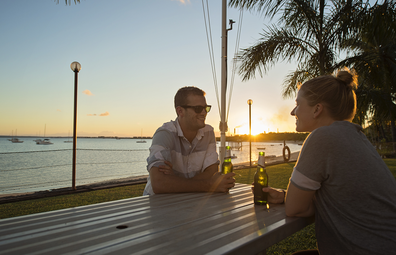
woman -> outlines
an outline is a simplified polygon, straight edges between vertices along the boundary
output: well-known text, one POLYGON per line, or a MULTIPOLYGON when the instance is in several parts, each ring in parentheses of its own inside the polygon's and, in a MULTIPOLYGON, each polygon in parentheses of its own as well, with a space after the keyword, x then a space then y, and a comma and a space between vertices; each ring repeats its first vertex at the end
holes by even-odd
MULTIPOLYGON (((294 217, 306 217, 315 215, 315 221, 317 244, 320 254, 396 254, 396 181, 384 162, 362 132, 362 128, 355 124, 351 123, 356 110, 355 84, 352 75, 346 71, 340 71, 336 77, 330 75, 317 77, 303 84, 299 89, 296 101, 296 107, 292 110, 291 115, 296 117, 296 132, 311 132, 304 143, 290 179, 285 199, 286 215, 294 217)), ((269 192, 269 202, 276 203, 283 203, 284 192, 271 188, 264 188, 264 192, 269 192)))

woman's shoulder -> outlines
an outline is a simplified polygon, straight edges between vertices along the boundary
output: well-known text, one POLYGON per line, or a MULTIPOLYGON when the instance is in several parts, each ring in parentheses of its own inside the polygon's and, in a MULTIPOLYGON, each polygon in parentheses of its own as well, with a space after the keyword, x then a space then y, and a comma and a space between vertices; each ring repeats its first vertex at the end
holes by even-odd
POLYGON ((313 133, 311 134, 322 135, 337 134, 341 133, 343 134, 351 132, 358 132, 362 131, 362 127, 354 123, 352 123, 348 121, 334 121, 331 125, 325 126, 320 127, 311 132, 313 133))
POLYGON ((323 143, 327 143, 331 144, 335 142, 339 142, 340 140, 347 141, 351 138, 355 136, 361 136, 361 132, 362 128, 358 125, 347 121, 334 121, 331 125, 327 126, 323 126, 318 128, 311 132, 311 133, 307 138, 307 142, 309 141, 313 142, 320 141, 323 145, 323 143))

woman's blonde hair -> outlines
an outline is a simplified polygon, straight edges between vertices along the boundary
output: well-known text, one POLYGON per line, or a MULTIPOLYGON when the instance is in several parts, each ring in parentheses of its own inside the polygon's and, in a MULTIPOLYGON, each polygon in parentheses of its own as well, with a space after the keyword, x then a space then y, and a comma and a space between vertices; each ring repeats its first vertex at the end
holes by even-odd
POLYGON ((336 120, 352 120, 356 112, 356 96, 355 91, 357 88, 357 84, 354 75, 347 71, 339 71, 336 76, 328 75, 320 76, 310 80, 299 86, 299 90, 303 92, 303 96, 311 107, 321 102, 329 111, 330 116, 336 120))

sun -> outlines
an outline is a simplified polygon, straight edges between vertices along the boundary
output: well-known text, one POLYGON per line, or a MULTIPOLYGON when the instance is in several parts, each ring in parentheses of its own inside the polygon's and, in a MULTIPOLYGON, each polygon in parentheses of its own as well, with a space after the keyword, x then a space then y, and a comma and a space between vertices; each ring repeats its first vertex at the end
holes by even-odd
POLYGON ((255 136, 256 135, 263 133, 266 129, 268 129, 267 127, 260 125, 254 125, 256 126, 252 126, 252 129, 251 134, 255 136))
MULTIPOLYGON (((252 122, 251 134, 254 136, 263 133, 263 132, 268 130, 268 127, 264 125, 260 124, 253 124, 252 122)), ((239 126, 234 129, 233 132, 235 132, 235 135, 242 135, 249 134, 249 126, 248 124, 244 124, 244 125, 239 126)))

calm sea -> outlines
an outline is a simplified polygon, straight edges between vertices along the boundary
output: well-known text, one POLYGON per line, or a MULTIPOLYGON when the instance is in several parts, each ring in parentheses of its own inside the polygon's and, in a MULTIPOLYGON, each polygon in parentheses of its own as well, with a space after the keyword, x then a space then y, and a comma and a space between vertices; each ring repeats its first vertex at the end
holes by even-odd
MULTIPOLYGON (((68 138, 51 138, 52 145, 38 145, 33 141, 37 138, 22 138, 23 143, 12 143, 6 138, 0 138, 0 194, 19 193, 48 190, 72 186, 72 143, 64 143, 68 138)), ((145 139, 146 143, 137 143, 137 139, 114 139, 92 138, 78 138, 77 145, 76 186, 80 185, 128 177, 147 175, 146 160, 151 143, 151 139, 145 139)), ((269 155, 282 155, 283 143, 252 142, 252 161, 257 161, 258 151, 263 150, 269 155)), ((231 152, 238 158, 232 159, 233 163, 249 162, 249 142, 243 142, 239 150, 235 148, 231 152)), ((299 151, 302 145, 288 143, 291 152, 299 151)))

